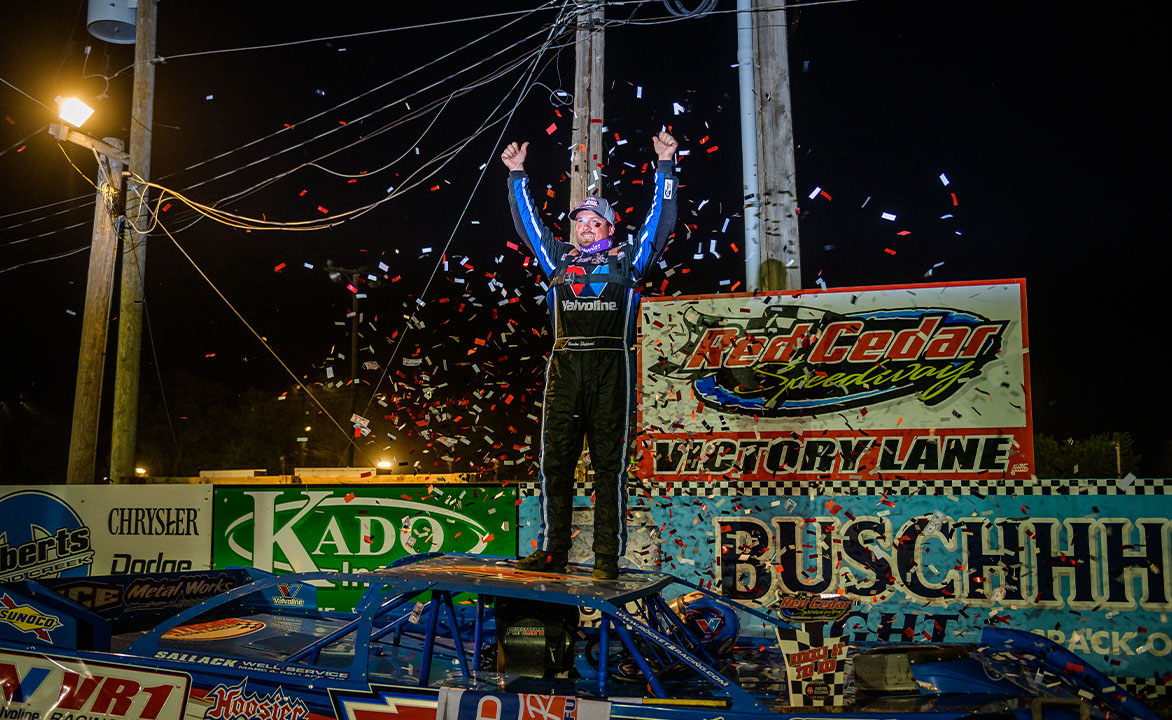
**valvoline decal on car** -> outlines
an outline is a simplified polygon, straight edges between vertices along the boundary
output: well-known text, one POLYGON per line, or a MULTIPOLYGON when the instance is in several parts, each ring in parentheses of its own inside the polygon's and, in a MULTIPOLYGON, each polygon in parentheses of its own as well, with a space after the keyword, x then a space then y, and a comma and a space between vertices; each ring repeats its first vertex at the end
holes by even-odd
POLYGON ((939 404, 957 392, 966 380, 980 375, 984 367, 997 357, 1008 322, 990 320, 971 312, 942 308, 877 311, 845 315, 801 306, 772 307, 768 314, 745 320, 706 315, 693 310, 685 318, 690 334, 679 364, 663 362, 649 369, 652 373, 691 379, 698 399, 729 412, 780 417, 834 412, 896 398, 915 396, 928 407, 939 404))

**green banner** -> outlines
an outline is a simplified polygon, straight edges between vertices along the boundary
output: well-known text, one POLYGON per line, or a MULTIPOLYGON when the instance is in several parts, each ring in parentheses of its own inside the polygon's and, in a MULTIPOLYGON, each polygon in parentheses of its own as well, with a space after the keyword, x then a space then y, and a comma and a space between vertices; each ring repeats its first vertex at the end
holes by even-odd
MULTIPOLYGON (((517 488, 476 485, 366 485, 362 486, 316 486, 289 488, 236 486, 216 487, 214 494, 213 567, 218 568, 243 565, 277 573, 335 570, 342 572, 374 570, 408 554, 438 551, 514 556, 517 548, 517 488)), ((340 582, 319 586, 318 598, 321 608, 352 609, 365 587, 346 587, 340 582)))

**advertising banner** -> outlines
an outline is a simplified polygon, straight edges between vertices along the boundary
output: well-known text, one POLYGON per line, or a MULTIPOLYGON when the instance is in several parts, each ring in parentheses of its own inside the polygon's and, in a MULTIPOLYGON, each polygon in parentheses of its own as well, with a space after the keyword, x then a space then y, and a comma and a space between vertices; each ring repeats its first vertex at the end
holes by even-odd
POLYGON ((1033 471, 1032 435, 1024 280, 897 286, 833 290, 645 299, 642 308, 640 351, 640 476, 665 483, 725 476, 747 481, 787 480, 795 477, 873 480, 887 477, 927 475, 953 478, 1030 477, 1033 471))
MULTIPOLYGON (((1111 677, 1160 678, 1172 672, 1172 636, 1166 618, 1172 607, 1172 495, 1062 495, 1021 497, 1006 495, 809 495, 789 496, 656 497, 642 506, 658 529, 660 569, 755 606, 767 608, 810 629, 820 623, 851 641, 978 642, 982 628, 998 625, 1037 632, 1065 646, 1111 677)), ((537 528, 537 499, 533 497, 522 506, 523 544, 537 528)))
POLYGON ((78 485, 70 486, 7 487, 0 490, 0 582, 61 577, 209 569, 211 557, 211 487, 195 485, 120 485, 102 486, 78 485))
MULTIPOLYGON (((412 553, 435 552, 483 553, 513 556, 516 552, 516 487, 467 485, 443 486, 397 484, 385 486, 338 486, 297 488, 249 487, 216 487, 213 555, 215 568, 243 565, 278 573, 330 570, 357 572, 373 570, 412 553)), ((323 609, 351 608, 366 587, 350 583, 324 583, 318 587, 318 603, 323 609)))

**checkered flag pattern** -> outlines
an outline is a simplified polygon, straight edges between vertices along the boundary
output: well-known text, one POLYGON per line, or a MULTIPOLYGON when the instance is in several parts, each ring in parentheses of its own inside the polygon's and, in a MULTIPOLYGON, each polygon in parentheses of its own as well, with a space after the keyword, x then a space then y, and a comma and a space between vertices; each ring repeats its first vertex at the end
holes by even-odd
POLYGON ((786 658, 786 669, 791 706, 840 706, 845 704, 847 643, 841 634, 831 634, 826 623, 805 625, 802 629, 792 628, 777 628, 779 646, 786 658))
MULTIPOLYGON (((732 477, 712 476, 687 481, 629 480, 627 486, 630 498, 649 497, 758 497, 808 495, 853 495, 864 496, 897 495, 1051 496, 1055 495, 1122 496, 1172 495, 1172 479, 1160 478, 1108 479, 1015 479, 994 477, 977 479, 933 478, 881 478, 822 480, 806 477, 780 476, 775 480, 742 481, 732 477)), ((575 481, 576 495, 589 496, 593 491, 592 478, 575 481)), ((521 496, 537 496, 540 491, 540 484, 533 482, 520 482, 521 496)))

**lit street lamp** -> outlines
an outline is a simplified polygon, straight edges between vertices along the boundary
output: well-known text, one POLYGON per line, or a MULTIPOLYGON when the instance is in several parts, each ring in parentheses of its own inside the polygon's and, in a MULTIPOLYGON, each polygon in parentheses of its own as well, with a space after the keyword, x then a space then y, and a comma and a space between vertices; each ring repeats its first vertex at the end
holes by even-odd
MULTIPOLYGON (((66 480, 66 484, 90 484, 94 478, 105 353, 107 341, 119 228, 122 222, 120 195, 123 166, 129 162, 121 140, 114 138, 99 140, 61 123, 51 123, 50 134, 62 142, 71 142, 94 151, 98 165, 96 202, 82 325, 66 480)), ((58 97, 61 118, 74 126, 80 126, 92 114, 93 110, 77 99, 58 97)))
POLYGON ((78 98, 72 97, 68 98, 57 96, 56 100, 59 110, 59 117, 74 126, 80 128, 84 123, 92 114, 94 110, 78 98))

